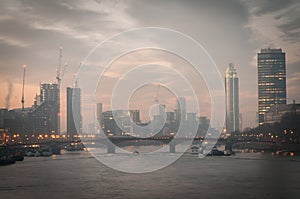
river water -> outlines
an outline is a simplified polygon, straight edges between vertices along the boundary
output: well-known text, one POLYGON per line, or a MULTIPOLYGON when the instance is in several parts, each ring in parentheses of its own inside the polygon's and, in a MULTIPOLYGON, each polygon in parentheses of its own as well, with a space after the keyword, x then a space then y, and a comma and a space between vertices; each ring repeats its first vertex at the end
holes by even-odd
POLYGON ((163 169, 153 172, 142 174, 138 174, 126 173, 114 170, 105 166, 99 162, 88 152, 84 151, 80 152, 64 152, 60 155, 48 157, 26 157, 24 161, 11 165, 0 167, 0 199, 7 199, 28 198, 57 199, 62 198, 66 199, 71 198, 75 199, 94 198, 178 198, 184 199, 189 198, 221 199, 226 198, 240 198, 244 199, 253 198, 300 198, 300 157, 280 157, 262 153, 238 153, 237 155, 228 157, 212 157, 198 158, 192 155, 186 154, 174 163, 163 169))

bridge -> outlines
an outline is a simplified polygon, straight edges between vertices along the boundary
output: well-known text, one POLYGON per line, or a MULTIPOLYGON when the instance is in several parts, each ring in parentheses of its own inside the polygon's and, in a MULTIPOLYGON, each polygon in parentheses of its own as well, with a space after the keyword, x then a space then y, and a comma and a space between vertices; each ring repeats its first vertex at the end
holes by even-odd
MULTIPOLYGON (((240 145, 253 144, 257 144, 261 146, 271 145, 271 148, 277 148, 282 143, 269 140, 255 139, 251 138, 237 139, 230 138, 226 139, 222 138, 209 138, 199 137, 193 138, 183 137, 161 136, 144 137, 124 136, 114 136, 106 138, 99 138, 91 139, 87 140, 83 139, 83 143, 91 142, 95 142, 107 146, 107 153, 115 153, 116 149, 116 146, 121 148, 128 146, 143 146, 168 145, 170 153, 176 153, 176 145, 188 142, 194 145, 201 145, 205 144, 208 146, 212 147, 215 145, 225 145, 225 149, 232 152, 232 149, 240 145)), ((0 149, 22 150, 24 151, 27 149, 38 146, 42 148, 47 148, 51 150, 53 154, 60 154, 60 150, 64 147, 72 144, 73 143, 80 143, 81 140, 54 139, 53 139, 49 140, 40 140, 28 141, 20 143, 10 143, 0 147, 0 149)))
MULTIPOLYGON (((204 144, 211 147, 215 145, 225 145, 225 149, 228 151, 232 151, 233 148, 239 144, 245 144, 254 143, 266 146, 267 145, 277 146, 279 143, 272 141, 268 140, 246 139, 238 139, 210 138, 198 137, 194 138, 180 137, 171 137, 167 136, 161 137, 144 137, 146 138, 141 137, 125 136, 115 136, 117 137, 111 136, 113 137, 93 139, 92 141, 101 144, 106 145, 107 149, 107 153, 115 153, 116 147, 137 146, 161 145, 169 145, 169 153, 176 153, 176 145, 181 144, 185 142, 189 142, 193 145, 200 145, 204 144)), ((83 140, 84 143, 92 140, 83 140)))

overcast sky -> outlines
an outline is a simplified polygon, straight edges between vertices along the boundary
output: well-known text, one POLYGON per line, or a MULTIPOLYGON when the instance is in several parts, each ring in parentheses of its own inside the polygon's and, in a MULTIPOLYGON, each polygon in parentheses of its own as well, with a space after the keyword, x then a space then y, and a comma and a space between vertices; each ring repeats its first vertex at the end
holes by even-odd
MULTIPOLYGON (((63 46, 63 63, 67 62, 68 64, 62 83, 62 130, 65 130, 65 88, 74 84, 74 74, 79 68, 79 64, 96 45, 110 36, 130 29, 151 26, 174 29, 190 36, 203 46, 209 53, 223 75, 228 64, 232 62, 237 69, 240 81, 240 111, 243 115, 243 126, 254 126, 257 109, 257 85, 256 56, 260 49, 269 47, 276 48, 281 48, 286 52, 287 66, 287 87, 288 103, 295 99, 299 104, 300 100, 300 1, 279 0, 239 1, 228 0, 224 1, 144 1, 139 0, 125 1, 82 1, 78 0, 68 1, 36 1, 0 0, 0 68, 1 72, 0 83, 0 107, 16 108, 21 106, 22 65, 27 64, 25 96, 25 106, 32 106, 35 94, 39 94, 39 82, 55 82, 56 70, 58 63, 59 46, 63 46)), ((151 53, 147 55, 155 56, 151 53)))

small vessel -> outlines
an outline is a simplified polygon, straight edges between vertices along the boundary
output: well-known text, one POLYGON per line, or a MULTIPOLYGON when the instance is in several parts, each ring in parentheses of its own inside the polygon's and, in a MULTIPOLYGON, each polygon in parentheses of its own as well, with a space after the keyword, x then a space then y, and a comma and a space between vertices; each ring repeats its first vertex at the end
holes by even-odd
POLYGON ((16 160, 14 159, 12 155, 0 155, 0 165, 3 165, 14 164, 16 160))
POLYGON ((72 143, 66 147, 66 150, 69 151, 79 151, 84 150, 84 145, 81 143, 72 143))
POLYGON ((216 148, 218 147, 213 147, 211 151, 206 155, 209 156, 225 156, 224 151, 221 151, 216 148))
POLYGON ((191 154, 195 155, 199 154, 199 147, 195 145, 194 145, 192 146, 191 147, 191 154))
POLYGON ((133 155, 139 155, 139 153, 136 149, 133 153, 133 155))

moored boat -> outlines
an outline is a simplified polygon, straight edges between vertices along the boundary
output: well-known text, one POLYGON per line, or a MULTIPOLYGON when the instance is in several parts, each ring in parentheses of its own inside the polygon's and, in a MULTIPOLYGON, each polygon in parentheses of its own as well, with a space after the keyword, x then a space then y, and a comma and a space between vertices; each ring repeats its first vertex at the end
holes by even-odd
POLYGON ((3 165, 14 164, 16 160, 14 158, 12 155, 0 155, 0 165, 3 165))
POLYGON ((191 154, 195 155, 199 154, 199 147, 195 145, 194 145, 192 146, 191 147, 191 154))
POLYGON ((218 147, 213 147, 211 151, 208 153, 207 152, 207 156, 229 156, 232 154, 228 151, 221 151, 216 148, 218 147))

